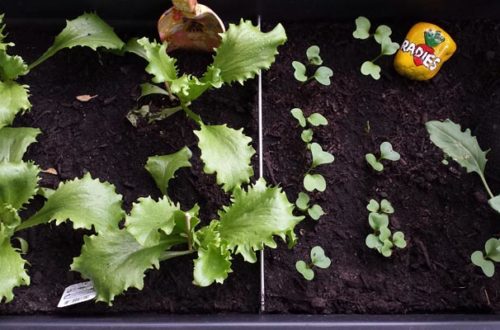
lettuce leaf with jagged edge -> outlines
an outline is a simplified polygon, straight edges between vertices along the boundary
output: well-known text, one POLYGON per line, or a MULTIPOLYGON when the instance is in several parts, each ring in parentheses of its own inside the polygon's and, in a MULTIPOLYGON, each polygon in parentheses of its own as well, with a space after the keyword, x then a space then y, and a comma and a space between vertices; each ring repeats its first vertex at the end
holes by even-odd
POLYGON ((243 183, 248 183, 254 172, 251 163, 251 158, 255 154, 255 150, 251 145, 252 139, 243 134, 243 129, 237 130, 227 127, 227 125, 206 125, 202 124, 200 131, 193 131, 199 140, 198 145, 201 151, 201 158, 205 164, 204 168, 204 172, 208 174, 216 174, 217 183, 223 186, 224 191, 228 192, 239 186, 243 183))
MULTIPOLYGON (((265 179, 261 179, 244 190, 238 186, 234 189, 231 204, 220 210, 218 220, 212 220, 210 224, 197 229, 199 222, 197 205, 189 211, 183 211, 179 205, 174 203, 166 196, 156 201, 150 197, 139 199, 125 219, 124 227, 120 229, 117 224, 111 229, 86 238, 81 255, 73 260, 72 270, 80 272, 84 278, 93 281, 98 295, 96 300, 105 302, 111 305, 115 297, 132 287, 142 289, 146 272, 150 269, 159 267, 160 262, 176 257, 196 253, 198 257, 194 258, 193 283, 199 286, 208 286, 214 283, 222 283, 232 271, 232 259, 234 254, 242 254, 247 262, 256 262, 256 252, 267 246, 273 248, 277 246, 274 235, 290 241, 292 245, 295 241, 294 227, 305 218, 292 215, 294 207, 280 188, 267 186, 265 179)), ((156 180, 165 174, 154 171, 150 173, 156 180)), ((176 166, 167 176, 172 178, 180 167, 176 166)), ((172 155, 154 156, 149 159, 166 159, 172 155)))
POLYGON ((103 48, 111 50, 121 50, 125 45, 123 41, 118 37, 110 26, 94 13, 86 13, 74 19, 66 21, 66 27, 56 36, 53 44, 42 56, 29 66, 30 70, 47 60, 61 50, 66 49, 70 49, 74 47, 88 47, 95 51, 98 48, 103 48))

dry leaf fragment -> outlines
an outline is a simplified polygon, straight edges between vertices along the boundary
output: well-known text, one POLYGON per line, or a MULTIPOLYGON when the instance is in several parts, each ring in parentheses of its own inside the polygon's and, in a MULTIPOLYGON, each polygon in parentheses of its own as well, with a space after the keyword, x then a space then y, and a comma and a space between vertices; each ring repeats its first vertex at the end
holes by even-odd
POLYGON ((49 168, 45 170, 42 170, 41 172, 50 174, 54 175, 58 175, 58 173, 56 169, 54 168, 49 168))
POLYGON ((78 95, 80 96, 76 96, 76 99, 81 102, 87 102, 99 96, 97 95, 92 96, 90 95, 78 95))

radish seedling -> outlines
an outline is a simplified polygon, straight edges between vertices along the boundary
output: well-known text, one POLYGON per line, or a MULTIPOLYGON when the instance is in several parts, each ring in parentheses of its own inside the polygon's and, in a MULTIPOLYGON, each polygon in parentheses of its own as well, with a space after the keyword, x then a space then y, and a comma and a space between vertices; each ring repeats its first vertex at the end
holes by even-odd
MULTIPOLYGON (((300 127, 304 129, 301 134, 301 138, 306 145, 306 149, 310 152, 311 158, 311 165, 304 178, 303 183, 305 190, 309 192, 317 191, 322 192, 326 189, 326 181, 321 174, 313 173, 313 170, 322 165, 330 164, 334 161, 334 157, 331 153, 324 151, 318 143, 312 142, 313 136, 313 131, 311 127, 323 126, 328 124, 327 119, 322 115, 318 113, 314 113, 307 117, 306 118, 302 110, 298 108, 291 109, 292 116, 296 119, 300 127)), ((309 205, 310 198, 305 192, 300 192, 296 204, 299 209, 308 213, 311 218, 318 221, 320 217, 325 214, 321 206, 317 204, 309 205)))
POLYGON ((485 243, 485 252, 481 251, 475 251, 471 256, 471 260, 473 264, 481 268, 484 274, 488 277, 493 277, 495 271, 495 267, 494 262, 500 262, 500 239, 492 238, 485 243))
POLYGON ((407 243, 406 243, 404 234, 400 231, 392 233, 389 227, 389 215, 394 213, 394 209, 389 201, 384 198, 380 203, 373 199, 372 198, 366 208, 370 211, 368 219, 370 227, 372 228, 374 232, 366 237, 365 243, 368 248, 376 250, 385 257, 389 257, 392 255, 394 247, 402 249, 406 247, 407 243))
POLYGON ((324 249, 319 246, 314 246, 311 250, 310 254, 311 262, 307 263, 302 260, 297 261, 295 266, 297 271, 307 280, 309 281, 314 279, 315 275, 313 268, 318 267, 316 268, 326 269, 330 267, 331 263, 331 259, 325 255, 324 249))
POLYGON ((328 67, 320 65, 324 63, 320 55, 320 49, 317 45, 313 45, 307 49, 306 54, 308 60, 308 64, 306 65, 298 61, 293 61, 292 65, 294 69, 294 75, 295 79, 303 83, 315 80, 322 85, 329 86, 331 83, 330 79, 333 75, 333 71, 328 67), (315 72, 312 76, 308 77, 307 72, 308 67, 318 67, 315 72))
POLYGON ((376 80, 380 79, 381 67, 374 63, 383 56, 389 56, 395 54, 399 48, 399 44, 392 41, 390 37, 392 31, 390 27, 383 25, 378 26, 374 33, 370 33, 371 23, 366 17, 360 16, 355 21, 356 29, 353 33, 353 37, 357 39, 367 39, 372 36, 379 45, 380 43, 381 49, 380 54, 372 60, 364 62, 361 67, 360 70, 363 75, 369 75, 376 80))
POLYGON ((370 153, 365 155, 365 160, 375 171, 380 172, 384 170, 384 166, 381 160, 397 161, 400 159, 400 155, 398 152, 394 151, 392 145, 388 142, 383 142, 380 146, 380 156, 378 159, 374 154, 370 153))

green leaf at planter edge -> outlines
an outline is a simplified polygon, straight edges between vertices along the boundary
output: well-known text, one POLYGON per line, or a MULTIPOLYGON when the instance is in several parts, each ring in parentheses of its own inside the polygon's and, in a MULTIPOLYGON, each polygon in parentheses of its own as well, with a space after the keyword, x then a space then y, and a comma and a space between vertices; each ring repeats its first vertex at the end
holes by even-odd
POLYGON ((5 127, 0 130, 0 162, 18 162, 22 161, 22 159, 29 145, 36 142, 36 138, 41 132, 39 129, 33 128, 18 127, 14 128, 9 127, 5 127))
POLYGON ((160 231, 167 235, 171 234, 175 225, 175 217, 177 212, 184 214, 179 207, 175 205, 165 196, 157 202, 150 197, 146 198, 140 198, 136 204, 134 202, 130 215, 127 215, 125 224, 128 232, 142 245, 147 246, 159 244, 161 238, 160 231))
POLYGON ((485 251, 488 258, 496 262, 500 262, 500 239, 490 238, 485 244, 485 251))
POLYGON ((28 228, 35 225, 49 222, 55 220, 57 225, 69 219, 73 224, 74 228, 92 229, 93 226, 96 232, 100 233, 109 231, 118 228, 118 223, 123 219, 124 213, 121 207, 122 200, 122 196, 115 192, 115 187, 108 183, 103 183, 96 179, 92 179, 91 174, 87 174, 81 179, 77 179, 60 184, 56 191, 50 196, 42 208, 30 218, 20 225, 19 229, 28 228))
POLYGON ((157 186, 165 196, 167 193, 168 185, 170 180, 174 178, 177 170, 184 167, 191 167, 190 159, 192 156, 192 151, 187 147, 185 147, 180 150, 172 154, 160 156, 155 156, 149 157, 145 168, 152 176, 157 186))
POLYGON ((11 245, 10 238, 10 233, 0 221, 0 258, 1 262, 0 273, 0 303, 12 301, 14 297, 13 290, 16 287, 30 284, 30 279, 26 271, 25 267, 27 263, 21 256, 20 251, 18 251, 11 245))
POLYGON ((296 238, 293 231, 295 227, 304 217, 297 217, 293 215, 294 206, 288 200, 286 194, 282 192, 280 188, 274 187, 267 187, 264 179, 259 179, 256 183, 248 188, 247 191, 239 188, 235 189, 232 200, 231 206, 226 206, 219 212, 220 222, 219 230, 221 239, 227 243, 229 248, 237 254, 241 254, 247 262, 256 262, 256 256, 255 251, 261 250, 266 246, 273 248, 277 246, 273 236, 275 235, 280 237, 284 240, 288 237, 290 243, 294 243, 296 238))
POLYGON ((143 246, 139 244, 131 234, 124 230, 113 229, 98 235, 84 237, 84 242, 81 255, 73 260, 71 267, 72 270, 81 273, 82 277, 91 280, 97 293, 97 300, 111 304, 115 296, 120 294, 132 287, 141 290, 144 284, 144 273, 149 269, 154 268, 159 268, 159 263, 167 244, 161 244, 149 246, 143 246))
POLYGON ((271 65, 275 61, 275 57, 278 53, 277 48, 287 41, 286 31, 280 23, 272 31, 265 33, 261 32, 259 27, 253 26, 252 22, 241 20, 238 25, 230 24, 226 32, 221 34, 222 39, 220 45, 216 50, 216 54, 214 57, 214 66, 220 70, 220 76, 225 83, 230 83, 237 81, 242 85, 245 80, 253 78, 256 75, 263 69, 269 69, 271 65))
POLYGON ((305 175, 303 183, 306 190, 310 192, 317 190, 323 193, 326 189, 326 181, 322 175, 320 174, 311 174, 309 173, 305 175))
POLYGON ((11 125, 15 117, 19 112, 23 113, 31 108, 31 103, 29 102, 29 98, 28 87, 23 85, 18 84, 12 81, 2 82, 0 80, 0 129, 6 126, 11 125))
POLYGON ((204 168, 204 172, 208 174, 216 174, 217 184, 223 185, 223 189, 227 192, 232 190, 243 183, 249 182, 254 173, 250 162, 251 158, 255 153, 255 149, 251 145, 252 139, 243 134, 243 129, 235 130, 224 125, 202 125, 200 131, 193 131, 199 140, 198 145, 201 151, 201 158, 205 164, 204 168))
POLYGON ((0 205, 9 205, 15 209, 18 210, 32 198, 36 195, 38 183, 38 175, 40 171, 38 167, 33 162, 24 162, 14 163, 2 162, 0 165, 0 205))
POLYGON ((231 257, 229 251, 216 245, 209 245, 206 249, 202 248, 198 250, 198 258, 194 260, 194 284, 203 287, 209 286, 214 282, 222 284, 224 281, 232 271, 231 266, 231 257))
POLYGON ((381 69, 378 65, 370 61, 365 61, 362 65, 360 69, 361 73, 366 76, 370 75, 373 79, 378 80, 380 79, 380 75, 381 69))
POLYGON ((488 203, 493 209, 499 213, 500 213, 500 195, 498 195, 493 198, 489 199, 488 203))
POLYGON ((125 44, 114 32, 112 28, 94 13, 86 13, 73 20, 68 21, 66 26, 56 38, 52 46, 37 60, 29 66, 30 70, 54 55, 59 51, 66 48, 70 49, 77 46, 88 47, 94 50, 100 47, 113 50, 119 50, 123 48, 125 44))
POLYGON ((312 156, 312 167, 314 168, 321 165, 329 164, 334 162, 334 156, 328 152, 324 151, 323 150, 321 146, 317 143, 312 143, 310 147, 311 152, 312 156))

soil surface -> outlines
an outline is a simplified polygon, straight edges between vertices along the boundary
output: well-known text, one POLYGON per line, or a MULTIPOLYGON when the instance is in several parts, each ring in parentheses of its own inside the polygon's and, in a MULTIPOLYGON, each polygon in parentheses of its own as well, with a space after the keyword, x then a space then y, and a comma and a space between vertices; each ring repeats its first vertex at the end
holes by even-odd
MULTIPOLYGON (((427 82, 410 81, 398 75, 392 67, 392 57, 381 59, 382 76, 379 82, 361 74, 358 69, 364 61, 374 58, 379 52, 379 46, 372 40, 356 40, 351 36, 355 26, 352 21, 344 24, 285 24, 290 41, 281 49, 278 61, 264 77, 265 175, 273 183, 281 183, 291 200, 295 200, 302 186, 302 180, 310 161, 300 137, 301 130, 290 114, 290 108, 299 107, 307 114, 318 111, 328 118, 329 126, 315 130, 315 140, 337 157, 334 163, 320 168, 328 183, 326 192, 311 194, 313 201, 322 205, 327 214, 317 222, 309 218, 300 224, 299 244, 291 251, 282 244, 275 250, 266 250, 266 304, 268 313, 474 313, 500 312, 500 268, 494 278, 488 278, 469 261, 472 251, 483 249, 486 239, 500 236, 500 217, 487 206, 487 196, 477 175, 468 174, 455 163, 442 165, 443 153, 430 142, 424 125, 428 120, 449 118, 465 127, 476 128, 492 105, 493 97, 500 94, 493 89, 500 72, 500 23, 487 21, 437 22, 456 40, 458 51, 435 78, 427 82), (371 198, 390 200, 395 208, 390 227, 405 232, 409 246, 387 259, 365 246, 365 237, 370 233, 366 205, 371 198), (293 79, 292 60, 306 62, 305 50, 312 44, 319 45, 325 65, 330 66, 334 72, 331 86, 325 87, 314 82, 304 85, 293 79), (316 245, 322 246, 332 261, 331 268, 317 270, 315 280, 308 282, 294 269, 297 260, 309 260, 309 250, 316 245), (390 141, 402 157, 398 163, 387 163, 384 172, 377 174, 367 166, 363 156, 369 152, 377 152, 382 141, 390 141)), ((393 39, 400 42, 414 22, 385 22, 377 22, 389 24, 394 31, 393 39)), ((493 190, 500 193, 500 186, 493 184, 493 190)), ((500 153, 498 148, 491 153, 500 153)))
MULTIPOLYGON (((76 48, 69 51, 63 51, 31 72, 22 82, 30 85, 32 110, 17 120, 15 126, 39 127, 44 133, 30 149, 25 158, 33 160, 44 169, 55 168, 59 175, 43 175, 42 185, 55 187, 60 181, 80 177, 87 171, 94 177, 113 183, 119 193, 123 195, 126 210, 138 197, 147 196, 159 197, 160 193, 144 167, 149 156, 173 153, 187 144, 194 153, 192 169, 182 169, 171 186, 170 196, 187 209, 199 201, 202 221, 207 223, 216 216, 217 209, 228 202, 228 198, 216 184, 215 177, 203 174, 196 138, 192 131, 197 127, 180 113, 156 124, 133 127, 124 116, 139 105, 151 103, 153 108, 170 105, 168 100, 151 97, 138 104, 139 86, 150 78, 144 70, 146 63, 134 55, 118 56, 104 52, 96 53, 88 49, 76 48), (87 103, 76 101, 76 95, 99 95, 87 103)), ((89 302, 59 310, 56 306, 65 287, 82 281, 78 273, 68 271, 73 258, 79 255, 84 235, 83 231, 73 231, 69 224, 60 226, 48 225, 28 230, 24 235, 31 247, 27 257, 32 285, 15 289, 15 300, 9 304, 0 304, 0 314, 39 313, 58 313, 91 314, 128 312, 197 313, 230 312, 257 313, 259 304, 259 268, 257 264, 244 263, 239 256, 234 259, 233 272, 223 286, 217 284, 204 289, 192 285, 193 257, 183 257, 162 263, 160 271, 148 271, 143 291, 131 290, 116 299, 112 309, 101 303, 89 302)), ((234 128, 244 127, 246 134, 257 140, 257 124, 255 104, 256 82, 249 82, 246 87, 236 86, 208 92, 192 105, 192 110, 200 114, 206 123, 219 124, 225 123, 234 128)), ((46 50, 57 32, 31 27, 37 30, 36 36, 26 28, 9 29, 9 40, 16 43, 15 51, 29 63, 46 50)), ((198 54, 194 56, 176 53, 182 71, 202 74, 212 55, 198 54)), ((155 37, 153 31, 136 31, 134 35, 155 37)), ((121 34, 125 40, 132 35, 121 34)))

